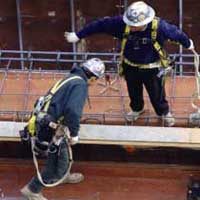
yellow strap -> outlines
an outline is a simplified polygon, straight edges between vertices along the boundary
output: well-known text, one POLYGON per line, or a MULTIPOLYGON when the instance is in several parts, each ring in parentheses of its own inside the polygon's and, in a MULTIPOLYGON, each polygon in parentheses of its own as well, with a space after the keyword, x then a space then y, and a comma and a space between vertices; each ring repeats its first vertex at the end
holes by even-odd
POLYGON ((31 136, 33 137, 35 133, 35 126, 36 116, 34 115, 33 114, 28 122, 28 129, 31 136))
POLYGON ((167 54, 166 51, 164 51, 156 39, 157 39, 157 32, 159 19, 158 18, 154 18, 152 22, 152 27, 151 36, 153 40, 154 44, 153 42, 154 47, 158 53, 161 61, 161 65, 164 67, 168 67, 169 63, 169 59, 167 54))
POLYGON ((151 36, 154 41, 156 41, 157 35, 158 23, 158 19, 156 18, 154 18, 152 22, 152 27, 151 36))
MULTIPOLYGON (((43 113, 43 116, 46 111, 47 112, 49 105, 51 101, 51 99, 53 95, 54 94, 65 84, 70 81, 76 79, 83 79, 79 76, 75 76, 64 80, 62 79, 55 83, 55 84, 50 91, 50 94, 45 98, 47 98, 45 106, 43 111, 44 111, 44 113, 42 112, 39 113, 40 116, 40 114, 42 115, 43 113)), ((28 129, 30 133, 31 136, 34 136, 35 134, 35 129, 36 115, 32 115, 28 123, 28 129)))
POLYGON ((127 40, 127 36, 129 35, 130 31, 130 27, 127 25, 126 24, 124 35, 125 33, 125 35, 122 40, 121 46, 120 59, 118 69, 118 74, 121 75, 123 74, 123 65, 122 67, 123 57, 124 51, 127 40))
POLYGON ((125 31, 125 38, 124 36, 122 42, 121 47, 121 51, 120 55, 123 56, 124 51, 127 40, 127 37, 130 32, 130 27, 127 25, 126 24, 125 31))
POLYGON ((142 69, 149 69, 156 68, 160 67, 161 63, 160 60, 153 63, 145 64, 141 64, 135 63, 131 61, 126 58, 123 59, 125 63, 133 67, 136 67, 142 69))
POLYGON ((47 101, 44 108, 44 111, 47 112, 52 96, 65 84, 70 81, 76 79, 83 79, 79 76, 73 76, 73 77, 65 79, 65 80, 62 79, 57 82, 52 88, 50 91, 50 94, 46 97, 47 99, 47 101))
MULTIPOLYGON (((155 17, 152 22, 152 26, 151 37, 153 39, 154 43, 153 42, 154 47, 158 53, 160 58, 160 64, 164 67, 168 67, 168 64, 169 62, 167 53, 163 50, 158 42, 157 40, 156 42, 157 36, 157 32, 159 19, 155 17)), ((142 65, 142 63, 139 67, 139 64, 136 64, 130 61, 123 57, 125 46, 127 41, 127 37, 123 37, 121 47, 120 57, 121 55, 119 69, 119 75, 123 70, 122 65, 122 61, 124 61, 128 64, 132 66, 134 66, 146 69, 149 68, 153 68, 153 67, 145 65, 142 65)), ((130 27, 127 25, 126 24, 125 31, 125 36, 129 36, 128 35, 130 32, 130 27)), ((156 66, 157 64, 159 62, 156 62, 156 66)))

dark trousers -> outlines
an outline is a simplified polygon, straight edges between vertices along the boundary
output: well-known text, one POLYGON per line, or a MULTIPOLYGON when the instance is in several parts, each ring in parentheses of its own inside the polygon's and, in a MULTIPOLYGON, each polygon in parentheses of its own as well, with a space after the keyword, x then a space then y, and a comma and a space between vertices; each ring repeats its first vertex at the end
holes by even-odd
POLYGON ((159 69, 158 68, 150 69, 138 69, 140 68, 130 66, 126 64, 123 64, 125 78, 127 85, 129 95, 130 99, 130 106, 133 111, 138 111, 142 110, 144 106, 143 89, 143 85, 144 85, 146 89, 153 107, 157 115, 161 116, 162 115, 166 115, 169 111, 169 107, 168 103, 166 99, 165 89, 163 84, 162 81, 163 77, 159 78, 157 75, 159 71, 159 69))
MULTIPOLYGON (((50 184, 48 183, 53 183, 58 180, 62 178, 66 172, 69 166, 69 154, 67 148, 67 144, 65 140, 63 140, 61 144, 59 152, 55 153, 51 153, 49 152, 45 166, 41 174, 44 182, 50 184)), ((29 183, 29 187, 31 191, 35 193, 39 193, 42 190, 43 186, 38 179, 37 174, 36 176, 32 178, 32 179, 29 183)))

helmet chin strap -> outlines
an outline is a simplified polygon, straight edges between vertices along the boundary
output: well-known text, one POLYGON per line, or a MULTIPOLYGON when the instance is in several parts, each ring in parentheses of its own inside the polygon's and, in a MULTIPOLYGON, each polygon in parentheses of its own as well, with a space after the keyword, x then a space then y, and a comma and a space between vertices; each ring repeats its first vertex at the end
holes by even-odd
POLYGON ((93 76, 92 75, 89 79, 88 77, 88 83, 89 85, 95 83, 97 81, 97 77, 93 76))

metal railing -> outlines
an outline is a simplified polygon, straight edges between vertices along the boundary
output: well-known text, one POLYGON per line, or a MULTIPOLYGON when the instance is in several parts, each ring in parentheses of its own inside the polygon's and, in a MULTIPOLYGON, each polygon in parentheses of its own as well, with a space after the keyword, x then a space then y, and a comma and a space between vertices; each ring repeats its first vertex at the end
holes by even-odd
MULTIPOLYGON (((73 64, 74 62, 79 63, 80 63, 91 57, 99 57, 107 64, 111 64, 116 65, 119 61, 119 53, 112 53, 106 52, 102 53, 98 52, 79 52, 75 53, 71 52, 46 51, 32 51, 26 50, 22 51, 14 50, 0 50, 0 61, 9 61, 9 65, 12 69, 12 62, 21 61, 32 63, 30 66, 32 66, 34 62, 35 63, 41 62, 44 63, 67 63, 73 64), (74 55, 75 57, 77 59, 74 59, 74 55)), ((170 54, 170 57, 176 60, 177 60, 181 57, 182 58, 182 62, 178 61, 174 61, 176 66, 183 65, 183 71, 184 73, 184 69, 188 66, 193 66, 194 64, 194 55, 192 54, 170 54), (190 59, 189 61, 187 60, 190 59)))
MULTIPOLYGON (((98 94, 93 94, 89 97, 95 101, 96 99, 103 100, 118 99, 119 105, 116 112, 116 107, 111 108, 110 111, 99 113, 91 112, 93 113, 84 112, 83 118, 83 122, 92 122, 103 124, 109 122, 109 119, 113 119, 113 122, 117 121, 122 124, 129 124, 125 118, 127 113, 127 104, 128 96, 122 86, 124 81, 119 77, 117 75, 117 66, 119 55, 119 53, 101 53, 97 52, 75 53, 77 60, 74 60, 74 52, 63 52, 41 51, 28 51, 6 50, 1 50, 0 65, 0 73, 2 74, 0 84, 0 98, 8 98, 13 97, 13 99, 17 97, 23 97, 21 109, 15 109, 15 110, 4 108, 0 108, 0 117, 11 117, 17 121, 26 121, 32 112, 28 107, 31 98, 32 105, 34 103, 33 99, 37 99, 39 96, 43 95, 43 91, 40 93, 31 90, 30 87, 33 75, 38 74, 44 79, 47 74, 51 76, 52 81, 55 79, 56 75, 63 76, 70 70, 70 67, 59 71, 56 67, 52 69, 46 68, 42 69, 37 67, 37 63, 42 63, 45 65, 49 63, 53 64, 64 63, 71 65, 75 62, 80 63, 89 58, 94 56, 99 57, 105 62, 107 66, 112 66, 107 68, 106 73, 113 73, 116 79, 116 84, 118 91, 111 95, 106 93, 103 95, 98 94), (8 92, 4 90, 9 74, 15 75, 17 80, 21 74, 26 75, 24 80, 25 86, 24 90, 19 92, 12 91, 8 92), (21 60, 24 60, 24 69, 21 69, 21 60), (19 62, 17 67, 12 63, 19 62)), ((194 75, 193 64, 193 54, 184 54, 182 56, 184 61, 181 63, 177 60, 176 66, 182 65, 186 75, 194 75), (191 70, 187 71, 188 66, 191 70)), ((175 96, 175 88, 177 75, 175 70, 171 77, 172 83, 168 97, 170 104, 181 99, 190 102, 191 96, 179 97, 175 96)), ((145 125, 150 125, 152 121, 158 118, 156 115, 149 111, 146 111, 150 113, 141 118, 141 119, 145 125)), ((175 118, 180 121, 185 121, 186 126, 189 126, 188 119, 189 118, 180 116, 175 118)), ((171 54, 170 56, 178 59, 180 55, 178 54, 171 54)), ((148 106, 147 110, 149 110, 149 102, 148 97, 145 97, 148 106)))

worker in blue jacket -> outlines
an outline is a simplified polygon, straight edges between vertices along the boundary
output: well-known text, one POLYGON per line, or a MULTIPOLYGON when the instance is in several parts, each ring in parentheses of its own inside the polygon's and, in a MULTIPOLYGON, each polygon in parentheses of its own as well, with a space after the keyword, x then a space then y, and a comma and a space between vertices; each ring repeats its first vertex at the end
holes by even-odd
POLYGON ((41 174, 41 181, 38 175, 32 178, 30 182, 21 189, 21 193, 29 200, 47 200, 41 193, 42 188, 47 184, 51 184, 58 180, 63 179, 61 183, 80 183, 85 177, 80 173, 67 173, 70 164, 69 161, 69 152, 67 148, 67 141, 64 135, 65 131, 69 132, 69 139, 70 145, 76 144, 79 140, 80 121, 82 114, 85 101, 88 95, 88 86, 103 76, 105 69, 104 63, 99 58, 92 58, 82 63, 81 66, 74 67, 68 75, 59 81, 48 91, 46 95, 42 97, 36 102, 32 117, 26 128, 31 135, 31 127, 32 119, 35 119, 34 123, 35 127, 34 144, 33 153, 36 154, 47 153, 47 161, 44 169, 41 174), (63 177, 66 173, 67 177, 63 177))
POLYGON ((166 63, 166 59, 164 57, 162 49, 164 42, 168 40, 177 42, 187 49, 195 49, 192 40, 183 32, 177 28, 177 26, 171 24, 160 18, 155 17, 155 13, 154 9, 142 1, 138 1, 133 3, 128 7, 123 16, 106 17, 92 22, 86 25, 84 28, 77 32, 65 32, 65 37, 68 42, 77 42, 81 39, 97 33, 105 33, 114 36, 122 41, 121 50, 121 63, 122 63, 120 71, 124 76, 126 81, 130 100, 131 111, 127 115, 127 121, 135 121, 144 111, 143 86, 144 85, 147 91, 156 114, 164 120, 166 126, 172 126, 175 124, 175 120, 170 112, 168 103, 166 99, 165 90, 163 83, 163 77, 160 72, 163 66, 167 68, 166 63))

